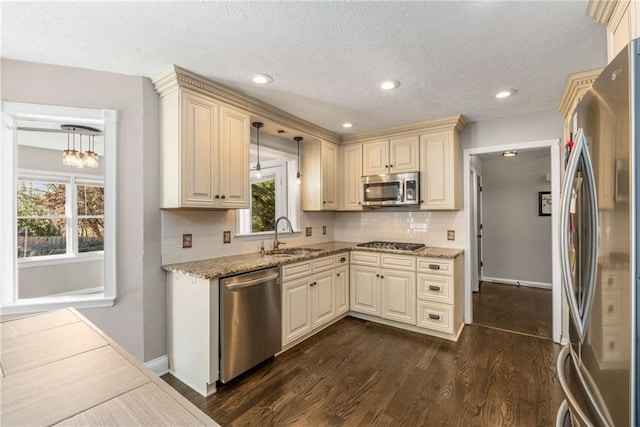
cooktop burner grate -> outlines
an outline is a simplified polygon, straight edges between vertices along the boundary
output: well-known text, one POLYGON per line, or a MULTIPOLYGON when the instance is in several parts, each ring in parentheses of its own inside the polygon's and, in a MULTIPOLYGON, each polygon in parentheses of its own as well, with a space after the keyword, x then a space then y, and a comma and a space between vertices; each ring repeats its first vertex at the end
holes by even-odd
POLYGON ((357 246, 362 247, 381 249, 398 250, 412 251, 416 251, 421 249, 425 247, 425 245, 420 243, 409 243, 395 242, 375 241, 371 241, 373 242, 368 242, 357 244, 357 246))

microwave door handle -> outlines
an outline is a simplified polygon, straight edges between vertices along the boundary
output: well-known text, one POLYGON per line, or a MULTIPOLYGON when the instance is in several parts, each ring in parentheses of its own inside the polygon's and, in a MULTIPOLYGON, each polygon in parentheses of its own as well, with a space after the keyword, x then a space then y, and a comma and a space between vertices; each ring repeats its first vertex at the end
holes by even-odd
POLYGON ((404 198, 405 193, 404 188, 405 190, 405 185, 406 181, 402 180, 400 180, 399 183, 399 196, 400 202, 404 202, 405 201, 404 198))

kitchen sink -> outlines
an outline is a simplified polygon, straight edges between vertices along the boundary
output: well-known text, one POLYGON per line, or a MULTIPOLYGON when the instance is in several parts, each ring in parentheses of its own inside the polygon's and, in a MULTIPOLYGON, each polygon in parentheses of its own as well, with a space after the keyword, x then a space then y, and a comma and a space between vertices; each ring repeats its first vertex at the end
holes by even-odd
POLYGON ((279 249, 271 251, 270 255, 278 257, 289 257, 299 255, 304 255, 315 252, 321 251, 321 249, 311 248, 288 248, 284 249, 279 249))

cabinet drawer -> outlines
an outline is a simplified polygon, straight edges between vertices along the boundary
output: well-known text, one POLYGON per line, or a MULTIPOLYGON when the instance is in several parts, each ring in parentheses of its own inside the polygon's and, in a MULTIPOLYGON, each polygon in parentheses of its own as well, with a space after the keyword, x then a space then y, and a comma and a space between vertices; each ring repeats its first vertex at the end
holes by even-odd
POLYGON ((380 256, 378 253, 366 252, 352 252, 350 256, 351 258, 351 263, 355 264, 364 265, 375 266, 379 266, 380 262, 380 256))
POLYGON ((454 315, 453 311, 454 307, 450 305, 422 301, 418 301, 417 306, 417 326, 424 328, 447 333, 454 333, 454 315))
POLYGON ((618 291, 621 289, 621 274, 618 272, 607 272, 603 271, 601 280, 603 292, 618 291))
POLYGON ((392 268, 397 270, 416 271, 416 256, 408 256, 392 255, 384 253, 381 256, 381 267, 392 268))
POLYGON ((417 264, 417 271, 427 273, 434 274, 449 275, 453 275, 453 260, 440 259, 430 258, 424 258, 418 257, 417 264))
POLYGON ((342 253, 335 256, 335 263, 336 267, 338 267, 346 265, 348 266, 350 257, 348 252, 344 252, 346 253, 342 253))
POLYGON ((311 261, 304 262, 288 265, 282 266, 282 282, 293 278, 301 277, 306 275, 310 275, 312 271, 312 265, 311 261))
POLYGON ((320 271, 331 268, 334 268, 335 264, 335 257, 333 256, 327 256, 329 257, 325 257, 312 260, 313 271, 315 272, 320 271))
POLYGON ((420 300, 430 301, 448 304, 454 304, 454 293, 453 289, 454 281, 453 277, 449 276, 438 275, 422 273, 417 275, 417 298, 420 300))
POLYGON ((622 299, 621 292, 612 291, 610 292, 604 293, 602 301, 602 324, 610 326, 618 326, 622 325, 622 299))

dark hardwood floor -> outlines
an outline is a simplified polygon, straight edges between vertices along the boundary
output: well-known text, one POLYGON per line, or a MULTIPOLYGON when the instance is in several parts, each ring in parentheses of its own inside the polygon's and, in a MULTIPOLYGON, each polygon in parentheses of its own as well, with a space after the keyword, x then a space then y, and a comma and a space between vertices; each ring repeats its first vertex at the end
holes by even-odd
POLYGON ((223 426, 234 425, 286 426, 290 425, 313 426, 325 425, 454 426, 555 426, 555 415, 562 400, 561 389, 555 374, 555 360, 560 348, 551 341, 467 324, 457 343, 347 317, 281 355, 271 359, 219 389, 217 393, 207 398, 202 397, 169 374, 162 378, 223 426))
POLYGON ((479 292, 473 294, 473 324, 493 327, 537 336, 552 339, 552 295, 551 290, 531 287, 500 284, 488 282, 482 282, 479 292))

